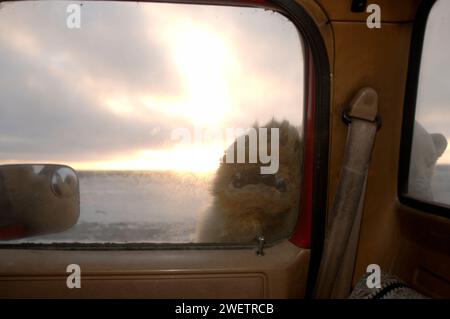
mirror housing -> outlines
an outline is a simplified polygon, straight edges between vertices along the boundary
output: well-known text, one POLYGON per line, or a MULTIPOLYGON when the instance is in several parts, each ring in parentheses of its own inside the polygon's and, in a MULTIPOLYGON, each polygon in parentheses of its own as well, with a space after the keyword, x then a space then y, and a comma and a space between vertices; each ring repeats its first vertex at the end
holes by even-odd
POLYGON ((0 241, 18 239, 61 232, 70 228, 77 223, 80 212, 79 182, 76 172, 69 166, 49 164, 20 164, 16 165, 0 165, 0 241))

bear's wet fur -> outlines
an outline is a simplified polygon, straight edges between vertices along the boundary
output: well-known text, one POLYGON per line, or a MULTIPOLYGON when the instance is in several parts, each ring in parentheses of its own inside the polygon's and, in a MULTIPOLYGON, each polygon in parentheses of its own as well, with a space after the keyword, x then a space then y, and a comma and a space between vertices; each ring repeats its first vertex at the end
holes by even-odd
MULTIPOLYGON (((202 217, 198 226, 196 240, 198 242, 250 242, 262 235, 266 241, 274 241, 287 236, 293 228, 297 220, 301 181, 301 172, 303 153, 303 143, 298 129, 285 120, 280 122, 273 119, 265 125, 260 126, 268 130, 267 147, 270 153, 270 134, 271 128, 279 128, 279 168, 275 174, 261 174, 260 166, 268 166, 257 159, 257 163, 251 163, 247 160, 243 163, 226 163, 225 157, 216 173, 212 187, 213 202, 202 217)), ((230 147, 235 149, 239 136, 230 147)), ((249 146, 248 137, 245 144, 247 153, 249 146)), ((258 125, 253 126, 258 133, 258 125)))

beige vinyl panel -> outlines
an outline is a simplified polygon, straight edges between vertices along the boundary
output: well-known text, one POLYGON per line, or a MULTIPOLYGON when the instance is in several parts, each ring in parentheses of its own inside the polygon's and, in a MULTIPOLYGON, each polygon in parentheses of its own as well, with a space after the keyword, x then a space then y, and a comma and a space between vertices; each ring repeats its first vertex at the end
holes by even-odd
MULTIPOLYGON (((380 5, 381 13, 381 18, 383 22, 398 22, 413 21, 417 10, 422 0, 369 0, 366 5, 375 4, 380 5)), ((363 12, 359 13, 351 12, 352 0, 315 0, 324 9, 330 20, 339 21, 365 21, 370 13, 363 12)))
MULTIPOLYGON (((408 66, 410 43, 413 24, 404 22, 394 23, 382 23, 382 29, 368 29, 364 23, 336 21, 332 23, 335 39, 335 63, 333 89, 331 142, 329 181, 330 191, 329 204, 330 206, 337 186, 346 135, 346 128, 341 119, 341 113, 357 90, 366 85, 375 88, 379 95, 379 110, 382 120, 382 127, 377 135, 370 168, 355 271, 353 279, 354 284, 365 272, 368 265, 373 263, 378 264, 381 268, 398 276, 424 294, 435 297, 450 297, 450 253, 448 249, 450 242, 449 232, 450 224, 447 219, 416 211, 399 203, 397 193, 399 160, 404 97, 408 66)), ((398 12, 398 16, 392 16, 393 20, 409 19, 395 4, 389 5, 385 4, 385 12, 398 12)), ((334 19, 350 19, 338 15, 339 11, 327 6, 335 14, 334 19)))
POLYGON ((398 253, 392 262, 391 271, 399 275, 417 290, 424 294, 433 298, 450 298, 450 220, 446 218, 435 216, 415 210, 411 208, 398 204, 395 208, 398 216, 399 232, 401 235, 400 239, 395 245, 398 249, 398 253))
POLYGON ((346 136, 346 127, 341 118, 341 113, 358 89, 365 86, 372 86, 379 94, 379 113, 382 119, 382 129, 377 133, 368 179, 367 194, 364 213, 362 220, 360 243, 356 272, 356 278, 364 273, 367 265, 371 263, 377 263, 384 269, 388 268, 393 251, 385 249, 386 245, 395 240, 390 237, 396 235, 395 215, 392 210, 396 201, 397 185, 397 167, 399 152, 403 99, 409 51, 409 43, 412 24, 384 24, 381 29, 368 29, 364 23, 336 22, 333 26, 336 38, 336 58, 334 78, 334 94, 332 124, 332 133, 330 179, 330 192, 334 194, 337 184, 346 136))
POLYGON ((67 251, 5 249, 0 251, 0 298, 178 298, 303 298, 305 292, 309 259, 309 250, 300 249, 287 240, 265 250, 265 256, 256 256, 256 249, 188 250, 167 250, 129 251, 121 250, 101 251, 65 250, 67 251), (71 264, 78 264, 81 269, 81 289, 69 289, 66 284, 67 276, 66 267, 71 264))

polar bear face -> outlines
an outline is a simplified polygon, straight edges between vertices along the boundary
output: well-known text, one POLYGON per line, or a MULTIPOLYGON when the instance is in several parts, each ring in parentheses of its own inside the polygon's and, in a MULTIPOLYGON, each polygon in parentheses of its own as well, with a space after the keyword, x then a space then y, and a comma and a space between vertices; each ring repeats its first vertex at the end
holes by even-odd
MULTIPOLYGON (((280 122, 273 120, 261 127, 267 129, 268 134, 264 137, 258 137, 257 150, 268 150, 277 159, 278 169, 270 174, 262 174, 261 167, 267 165, 266 161, 257 160, 246 160, 242 163, 230 162, 226 160, 226 154, 237 149, 239 141, 244 143, 245 157, 249 159, 250 155, 255 148, 255 144, 250 143, 250 139, 242 135, 235 140, 225 152, 224 158, 216 173, 212 187, 213 203, 206 211, 197 228, 197 242, 250 242, 262 235, 268 243, 285 238, 296 224, 300 195, 303 143, 297 128, 284 121, 280 122), (272 144, 278 137, 277 150, 272 151, 272 144), (272 135, 272 128, 278 128, 278 134, 272 135)), ((262 128, 255 125, 256 130, 262 128)))
MULTIPOLYGON (((217 173, 213 189, 213 193, 218 204, 223 208, 238 215, 247 214, 257 214, 273 216, 287 212, 296 206, 300 193, 300 186, 302 143, 297 129, 292 126, 286 121, 280 122, 272 121, 263 127, 269 128, 279 128, 279 170, 274 174, 261 174, 261 163, 222 163, 217 173)), ((267 144, 270 149, 270 135, 267 144)), ((229 147, 234 147, 236 142, 229 147)))
POLYGON ((444 152, 447 146, 447 140, 442 134, 436 133, 430 134, 416 121, 414 127, 410 166, 408 188, 408 194, 417 198, 432 201, 433 199, 433 195, 431 189, 431 181, 433 176, 435 165, 438 159, 444 152))

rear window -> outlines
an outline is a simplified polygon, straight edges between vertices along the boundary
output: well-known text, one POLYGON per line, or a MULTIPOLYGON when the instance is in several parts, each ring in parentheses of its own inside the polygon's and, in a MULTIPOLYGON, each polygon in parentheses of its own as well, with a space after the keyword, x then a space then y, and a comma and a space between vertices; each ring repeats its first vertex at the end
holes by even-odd
POLYGON ((106 2, 80 2, 74 11, 66 1, 22 1, 2 3, 0 10, 0 164, 35 163, 53 163, 67 165, 75 169, 79 179, 81 213, 77 224, 66 232, 9 242, 54 243, 147 243, 250 242, 262 235, 270 242, 289 236, 295 225, 299 208, 302 158, 303 88, 303 47, 301 38, 293 23, 277 12, 256 8, 154 3, 106 2))
POLYGON ((450 22, 448 18, 450 11, 450 1, 437 1, 433 6, 430 12, 426 23, 418 78, 418 84, 413 129, 407 192, 405 193, 408 197, 442 207, 450 208, 450 148, 448 142, 450 134, 450 63, 448 58, 450 53, 450 43, 447 39, 450 32, 450 22))

